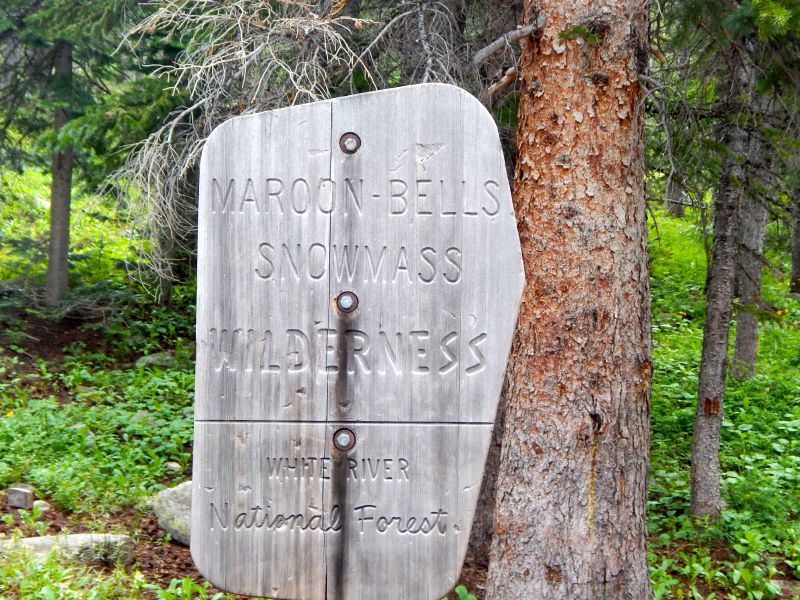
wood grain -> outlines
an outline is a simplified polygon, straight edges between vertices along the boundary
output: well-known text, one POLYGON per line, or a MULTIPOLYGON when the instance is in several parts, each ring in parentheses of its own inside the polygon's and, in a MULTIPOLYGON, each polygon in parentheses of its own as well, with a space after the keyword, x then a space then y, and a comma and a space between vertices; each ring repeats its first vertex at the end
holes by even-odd
POLYGON ((386 596, 412 599, 440 597, 456 581, 463 561, 523 284, 519 242, 499 140, 492 118, 474 98, 452 86, 424 85, 362 95, 232 119, 211 134, 201 162, 198 276, 197 383, 192 533, 192 554, 200 570, 217 585, 232 592, 285 598, 356 599, 386 596), (343 426, 356 433, 356 445, 347 452, 334 449, 333 434, 343 426), (347 290, 358 297, 358 309, 348 314, 336 308, 336 297, 347 290), (361 145, 352 155, 339 146, 343 133, 356 133, 361 145))

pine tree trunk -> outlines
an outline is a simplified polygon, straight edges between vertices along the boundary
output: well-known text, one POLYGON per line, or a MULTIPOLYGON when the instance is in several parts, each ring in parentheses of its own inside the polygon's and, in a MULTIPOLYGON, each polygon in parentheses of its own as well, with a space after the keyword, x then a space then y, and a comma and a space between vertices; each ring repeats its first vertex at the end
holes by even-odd
POLYGON ((793 226, 792 237, 792 263, 790 281, 790 292, 800 295, 800 190, 796 190, 792 202, 792 222, 793 226))
MULTIPOLYGON (((638 600, 650 596, 650 585, 646 557, 646 488, 649 442, 649 397, 651 357, 643 166, 641 91, 637 78, 647 65, 647 31, 644 2, 612 1, 599 10, 588 0, 571 3, 542 0, 535 5, 548 19, 540 38, 528 41, 522 49, 515 199, 527 279, 518 326, 507 373, 507 399, 487 599, 536 598, 628 598, 638 600), (587 41, 561 32, 588 31, 598 38, 587 41)), ((535 18, 532 1, 527 1, 526 22, 535 18)))
POLYGON ((763 204, 756 199, 749 196, 743 201, 739 230, 738 258, 736 276, 736 286, 740 303, 736 316, 736 333, 731 373, 734 378, 743 380, 754 376, 758 351, 758 304, 761 294, 764 236, 767 218, 767 211, 763 204))
MULTIPOLYGON (((73 150, 69 150, 53 152, 51 164, 50 233, 48 253, 48 263, 45 300, 48 305, 56 305, 68 291, 68 261, 71 193, 73 161, 73 150)), ((72 75, 72 46, 65 42, 58 42, 54 50, 54 79, 66 87, 72 75)), ((54 116, 54 127, 57 132, 66 122, 69 117, 69 110, 65 108, 56 108, 54 116)))
MULTIPOLYGON (((707 304, 698 387, 698 402, 693 432, 691 512, 695 515, 717 518, 721 512, 720 466, 719 457, 720 435, 723 412, 724 386, 732 305, 734 293, 740 210, 746 173, 743 159, 747 157, 749 134, 734 121, 724 130, 722 142, 727 148, 728 154, 723 163, 720 181, 714 204, 713 246, 707 286, 707 304)), ((735 114, 750 93, 754 79, 752 70, 746 67, 742 51, 732 46, 727 57, 730 67, 730 88, 727 92, 735 114)))

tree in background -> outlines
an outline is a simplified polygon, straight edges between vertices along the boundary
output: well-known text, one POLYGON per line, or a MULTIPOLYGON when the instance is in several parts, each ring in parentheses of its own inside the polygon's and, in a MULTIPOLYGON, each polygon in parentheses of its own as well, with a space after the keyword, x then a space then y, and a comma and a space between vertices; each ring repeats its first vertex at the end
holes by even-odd
POLYGON ((68 292, 69 229, 74 167, 80 168, 80 181, 88 186, 99 185, 124 157, 124 147, 148 134, 154 118, 161 119, 173 105, 163 99, 163 85, 135 71, 137 67, 128 54, 114 52, 120 41, 123 17, 137 3, 126 0, 96 0, 78 3, 61 0, 10 0, 0 5, 0 45, 3 51, 0 63, 0 156, 5 164, 19 169, 31 165, 43 166, 48 161, 51 174, 50 223, 45 303, 51 306, 59 304, 68 292))
POLYGON ((547 20, 542 34, 526 44, 521 61, 518 145, 514 196, 528 280, 508 370, 507 402, 487 598, 647 598, 651 593, 646 554, 645 514, 649 439, 649 398, 651 370, 650 327, 643 171, 643 91, 638 78, 646 72, 649 52, 644 2, 611 2, 600 8, 588 1, 566 4, 549 0, 525 3, 530 23, 538 10, 547 20))
POLYGON ((790 280, 790 291, 796 294, 800 294, 800 186, 797 186, 791 197, 791 202, 790 206, 792 222, 792 248, 791 252, 792 262, 792 268, 790 280))
POLYGON ((725 150, 714 205, 713 245, 707 284, 707 307, 698 388, 698 401, 693 437, 692 466, 692 514, 714 518, 720 517, 722 507, 719 452, 728 352, 728 343, 734 292, 738 292, 741 303, 736 316, 737 327, 736 344, 732 374, 741 378, 751 376, 755 369, 761 277, 768 196, 758 193, 759 174, 770 172, 775 163, 767 160, 764 123, 773 115, 767 94, 774 95, 769 89, 764 89, 765 75, 776 63, 785 66, 795 61, 784 61, 779 58, 782 49, 775 46, 759 27, 773 21, 773 12, 781 8, 778 3, 771 3, 769 13, 760 13, 757 4, 719 5, 723 17, 716 21, 721 29, 712 38, 718 45, 723 70, 718 90, 722 113, 720 146, 725 150))
MULTIPOLYGON (((737 247, 739 240, 739 223, 745 177, 744 162, 747 156, 749 136, 735 118, 723 129, 720 142, 727 147, 728 155, 724 158, 714 205, 713 246, 707 288, 706 316, 698 388, 698 403, 693 436, 692 465, 692 514, 717 517, 721 510, 719 450, 729 332, 736 274, 737 247)), ((746 46, 730 45, 725 57, 730 70, 722 91, 729 107, 735 116, 737 104, 747 103, 753 91, 754 75, 746 46)))
POLYGON ((767 219, 786 214, 785 189, 787 170, 778 150, 797 138, 795 85, 786 84, 797 77, 797 51, 793 28, 797 28, 797 15, 789 3, 766 1, 747 3, 700 0, 691 2, 665 2, 655 12, 654 42, 666 49, 666 64, 661 65, 647 83, 651 91, 648 107, 658 123, 648 155, 653 172, 664 173, 666 192, 676 179, 699 216, 703 229, 712 231, 707 243, 706 313, 693 440, 692 477, 692 513, 716 518, 721 510, 719 450, 726 376, 729 370, 729 334, 735 311, 736 333, 735 351, 730 373, 740 379, 754 374, 758 344, 758 317, 767 309, 760 300, 764 241, 767 219))

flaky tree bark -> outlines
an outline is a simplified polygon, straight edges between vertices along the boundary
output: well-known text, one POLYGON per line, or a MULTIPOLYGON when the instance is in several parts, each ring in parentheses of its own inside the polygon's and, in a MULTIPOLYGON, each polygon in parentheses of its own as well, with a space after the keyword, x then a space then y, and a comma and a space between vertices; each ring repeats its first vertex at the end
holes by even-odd
MULTIPOLYGON (((48 305, 56 305, 68 291, 68 260, 71 192, 73 161, 73 150, 69 150, 53 152, 51 166, 50 233, 48 252, 48 263, 45 300, 48 305)), ((72 76, 72 46, 65 42, 58 42, 54 50, 54 77, 65 85, 72 76)), ((69 117, 69 111, 65 108, 56 108, 54 116, 54 127, 57 132, 66 122, 69 117)))
MULTIPOLYGON (((571 3, 541 0, 535 4, 548 20, 540 38, 528 40, 522 52, 517 163, 514 194, 527 279, 517 332, 507 374, 507 401, 487 599, 533 598, 544 599, 648 598, 651 593, 646 558, 645 514, 649 440, 650 332, 643 170, 641 91, 637 78, 648 62, 644 1, 610 1, 600 9, 588 0, 571 3), (579 36, 589 30, 591 41, 579 36)), ((536 18, 533 1, 527 1, 526 21, 536 18)))
MULTIPOLYGON (((722 140, 728 151, 723 163, 720 180, 714 203, 713 246, 706 293, 707 303, 698 387, 698 402, 693 432, 691 512, 695 515, 717 518, 721 512, 720 468, 719 453, 729 333, 735 282, 740 209, 743 201, 743 185, 746 176, 745 165, 750 137, 734 118, 723 131, 722 140)), ((728 89, 724 90, 735 115, 748 98, 754 81, 754 74, 747 64, 741 48, 731 45, 726 58, 729 70, 728 89)))

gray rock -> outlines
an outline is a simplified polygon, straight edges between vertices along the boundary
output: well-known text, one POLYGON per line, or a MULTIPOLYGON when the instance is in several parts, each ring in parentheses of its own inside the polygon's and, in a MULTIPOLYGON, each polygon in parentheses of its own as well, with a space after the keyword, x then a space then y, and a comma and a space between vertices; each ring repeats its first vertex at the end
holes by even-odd
POLYGON ((136 361, 135 366, 138 368, 153 366, 157 367, 168 368, 174 367, 178 364, 175 358, 170 352, 161 352, 143 356, 136 361))
POLYGON ((800 581, 788 580, 782 580, 774 579, 769 582, 780 588, 783 595, 789 598, 793 598, 800 597, 800 581))
POLYGON ((182 467, 179 463, 172 461, 165 463, 165 467, 168 472, 175 473, 182 471, 182 467))
POLYGON ((32 537, 0 542, 0 553, 14 547, 22 547, 36 556, 46 556, 54 549, 61 557, 69 562, 93 565, 102 564, 116 564, 127 565, 132 563, 134 559, 134 542, 129 536, 121 534, 113 534, 95 533, 32 537))
POLYGON ((189 546, 190 538, 191 480, 156 494, 151 500, 150 505, 157 517, 159 527, 170 534, 171 538, 182 545, 189 546))
POLYGON ((39 511, 42 514, 48 511, 52 508, 50 504, 43 500, 35 500, 33 504, 32 508, 39 511))
POLYGON ((27 484, 17 484, 7 489, 7 501, 10 507, 21 508, 29 511, 33 506, 34 500, 33 487, 27 484))

